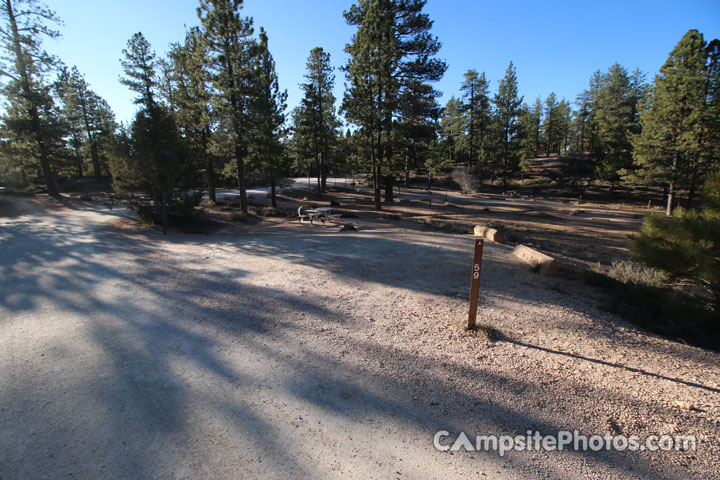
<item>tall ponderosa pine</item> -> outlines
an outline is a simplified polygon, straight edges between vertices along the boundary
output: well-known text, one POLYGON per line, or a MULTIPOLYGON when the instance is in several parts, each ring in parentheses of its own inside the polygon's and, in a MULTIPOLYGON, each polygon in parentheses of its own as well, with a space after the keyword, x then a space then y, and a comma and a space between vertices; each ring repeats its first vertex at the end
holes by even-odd
POLYGON ((532 156, 535 157, 539 156, 541 145, 541 137, 542 129, 541 129, 543 118, 543 113, 542 100, 537 96, 533 105, 528 110, 529 114, 529 118, 527 135, 532 141, 532 156))
POLYGON ((421 164, 428 165, 434 165, 438 163, 436 148, 438 129, 441 109, 436 100, 440 93, 427 83, 416 81, 403 90, 400 99, 398 127, 398 139, 401 146, 399 153, 403 158, 405 188, 409 186, 410 170, 415 168, 421 164))
POLYGON ((253 76, 254 82, 253 87, 254 91, 251 103, 251 129, 253 141, 251 148, 251 153, 256 162, 258 169, 266 175, 270 181, 272 207, 277 208, 276 191, 276 179, 284 173, 283 156, 283 146, 281 142, 282 129, 285 119, 287 92, 280 90, 274 61, 269 51, 267 35, 261 27, 257 49, 256 68, 253 76))
POLYGON ((124 57, 120 60, 125 76, 120 78, 120 82, 138 95, 134 99, 134 103, 140 105, 148 110, 156 104, 156 98, 157 80, 155 71, 156 65, 156 55, 152 50, 150 45, 142 33, 139 32, 134 34, 128 42, 127 48, 122 51, 124 57))
POLYGON ((359 27, 345 51, 351 56, 345 67, 346 76, 350 84, 343 101, 343 108, 349 121, 361 127, 361 134, 367 138, 371 147, 371 164, 375 197, 375 208, 380 209, 380 182, 386 183, 386 201, 392 201, 392 184, 395 172, 392 165, 394 120, 399 107, 400 92, 415 82, 437 81, 444 74, 446 67, 444 63, 434 58, 440 47, 440 42, 429 33, 433 23, 423 11, 426 0, 361 0, 344 13, 347 23, 359 27), (388 168, 387 176, 382 176, 382 168, 388 168))
POLYGON ((335 99, 333 92, 335 78, 330 61, 330 55, 320 47, 316 47, 311 50, 306 65, 305 83, 301 84, 304 95, 298 110, 299 118, 295 135, 302 136, 309 146, 315 158, 317 173, 318 193, 322 194, 325 189, 330 157, 330 148, 337 135, 336 133, 339 123, 335 115, 335 99))
POLYGON ((465 121, 463 111, 463 105, 461 100, 453 96, 448 101, 441 115, 441 126, 440 131, 444 140, 448 160, 455 163, 459 163, 462 155, 461 151, 464 147, 465 139, 465 134, 464 130, 465 121))
POLYGON ((90 89, 87 83, 76 67, 70 69, 64 68, 60 73, 56 89, 63 105, 63 116, 70 125, 75 140, 83 151, 79 152, 81 162, 78 166, 78 174, 82 177, 82 166, 84 162, 84 151, 89 150, 93 174, 97 180, 101 177, 103 168, 101 161, 101 150, 110 148, 116 128, 114 115, 108 104, 94 92, 90 89))
POLYGON ((253 32, 252 19, 240 16, 243 0, 200 0, 198 15, 201 20, 210 58, 209 69, 212 75, 214 87, 218 93, 215 104, 219 114, 229 119, 233 154, 236 163, 241 209, 245 214, 248 210, 246 187, 246 158, 249 152, 250 104, 252 94, 253 56, 254 43, 251 38, 253 32))
POLYGON ((674 49, 656 77, 645 111, 639 116, 643 132, 632 138, 635 162, 638 169, 635 177, 650 183, 667 185, 667 200, 666 215, 672 215, 678 187, 688 187, 692 192, 702 172, 700 168, 708 150, 713 148, 707 133, 712 116, 708 116, 708 107, 712 101, 709 96, 711 85, 718 80, 713 78, 705 42, 701 33, 696 30, 689 30, 674 49))
POLYGON ((545 102, 544 118, 543 123, 543 134, 547 155, 563 153, 567 148, 570 138, 572 119, 572 110, 568 101, 564 99, 558 101, 556 95, 553 91, 547 98, 545 102))
POLYGON ((304 120, 305 118, 301 106, 297 106, 292 111, 290 115, 290 126, 291 136, 287 141, 285 145, 288 154, 292 160, 292 167, 299 172, 304 173, 308 181, 308 185, 310 185, 310 177, 313 166, 316 162, 315 150, 311 144, 312 136, 304 132, 305 124, 304 120))
POLYGON ((545 146, 545 152, 547 156, 555 152, 559 153, 559 143, 558 139, 559 125, 559 104, 555 93, 551 92, 545 101, 544 112, 543 132, 546 145, 545 146))
POLYGON ((58 137, 58 122, 54 115, 52 99, 49 92, 50 85, 46 80, 46 74, 56 66, 56 60, 42 49, 41 45, 43 38, 55 38, 60 34, 47 25, 59 22, 54 12, 35 0, 1 0, 0 5, 0 17, 4 23, 0 27, 2 56, 0 56, 0 75, 10 80, 2 88, 9 105, 3 119, 5 130, 12 138, 13 142, 26 144, 27 148, 26 152, 39 160, 42 173, 49 195, 58 197, 59 193, 52 164, 53 143, 58 137))
POLYGON ((385 178, 385 201, 392 201, 396 170, 403 171, 406 185, 409 181, 409 169, 414 167, 424 158, 424 165, 438 165, 436 144, 439 118, 441 110, 437 102, 442 93, 435 89, 432 85, 443 77, 447 69, 447 63, 436 58, 442 45, 438 39, 430 34, 433 22, 423 10, 427 1, 397 1, 395 14, 400 50, 403 56, 399 65, 400 93, 398 108, 397 132, 395 136, 394 149, 396 154, 391 157, 398 159, 400 165, 392 164, 385 178))
POLYGON ((589 88, 580 93, 576 99, 577 108, 574 128, 575 128, 577 148, 582 152, 588 152, 597 154, 599 147, 599 143, 597 137, 597 115, 600 87, 601 89, 602 74, 599 69, 593 73, 589 82, 589 88))
POLYGON ((400 85, 397 70, 402 54, 399 47, 399 41, 395 32, 395 22, 392 0, 360 0, 343 13, 348 24, 359 27, 345 50, 350 57, 344 68, 349 84, 343 102, 343 108, 347 120, 361 127, 360 134, 366 137, 370 144, 370 162, 373 185, 375 210, 381 210, 380 188, 383 163, 388 155, 393 116, 397 108, 397 101, 400 85))
POLYGON ((203 170, 209 198, 212 202, 216 201, 216 174, 215 156, 211 150, 213 114, 211 109, 212 95, 209 73, 206 66, 209 62, 204 36, 197 27, 193 27, 186 34, 185 42, 181 45, 176 45, 170 50, 171 69, 170 73, 174 87, 173 99, 177 106, 176 116, 178 127, 185 137, 188 147, 188 152, 193 158, 193 162, 198 168, 203 170))
POLYGON ((475 163, 479 160, 481 170, 486 169, 487 153, 489 142, 489 133, 491 126, 491 107, 489 95, 489 83, 484 73, 480 74, 475 70, 469 70, 464 75, 464 80, 460 88, 464 102, 464 110, 466 117, 466 130, 468 154, 468 168, 472 168, 475 163))
POLYGON ((621 174, 632 166, 632 147, 630 143, 630 136, 638 132, 638 115, 639 105, 644 99, 646 89, 641 72, 629 74, 625 68, 616 63, 611 66, 606 74, 600 76, 599 87, 596 92, 591 105, 595 109, 592 113, 593 121, 591 125, 594 139, 594 147, 591 153, 596 165, 597 177, 610 182, 610 192, 612 193, 614 185, 619 179, 621 174))
POLYGON ((504 76, 499 85, 498 92, 494 97, 495 111, 500 134, 498 155, 502 166, 501 175, 503 183, 503 191, 507 191, 507 181, 517 169, 520 161, 521 137, 519 118, 521 111, 522 97, 518 97, 517 75, 511 61, 504 76))

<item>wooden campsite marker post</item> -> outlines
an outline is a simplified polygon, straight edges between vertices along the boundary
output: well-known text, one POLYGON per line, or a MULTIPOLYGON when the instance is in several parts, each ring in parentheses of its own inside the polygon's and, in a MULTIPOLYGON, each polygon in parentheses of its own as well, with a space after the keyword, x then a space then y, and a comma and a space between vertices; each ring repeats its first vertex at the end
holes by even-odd
POLYGON ((474 241, 474 249, 472 275, 470 298, 470 304, 468 320, 468 329, 472 329, 476 328, 476 319, 479 293, 480 279, 484 241, 483 239, 476 239, 474 241))

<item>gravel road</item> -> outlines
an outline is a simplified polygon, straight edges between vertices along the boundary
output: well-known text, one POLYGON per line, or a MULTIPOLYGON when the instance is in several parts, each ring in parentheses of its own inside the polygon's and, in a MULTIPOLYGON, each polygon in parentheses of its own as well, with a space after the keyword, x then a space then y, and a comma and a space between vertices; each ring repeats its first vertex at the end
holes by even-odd
POLYGON ((242 226, 208 235, 162 234, 130 228, 121 221, 126 211, 73 207, 0 219, 0 479, 79 478, 91 479, 178 478, 439 478, 667 479, 716 478, 720 467, 720 355, 649 335, 596 308, 599 298, 579 282, 533 275, 510 255, 510 246, 486 244, 482 281, 481 320, 501 331, 502 339, 492 342, 465 334, 458 326, 466 314, 472 241, 469 236, 443 234, 392 222, 358 221, 359 233, 337 233, 337 229, 273 222, 242 226), (450 443, 461 430, 470 436, 575 430, 585 434, 696 435, 698 450, 661 452, 569 451, 468 452, 436 451, 432 439, 438 429, 450 432, 450 443))

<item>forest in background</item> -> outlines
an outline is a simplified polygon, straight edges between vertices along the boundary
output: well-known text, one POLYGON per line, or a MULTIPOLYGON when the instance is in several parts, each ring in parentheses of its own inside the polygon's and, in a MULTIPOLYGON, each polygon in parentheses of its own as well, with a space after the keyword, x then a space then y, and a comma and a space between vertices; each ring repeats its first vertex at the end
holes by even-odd
POLYGON ((669 216, 681 197, 686 207, 693 207, 705 177, 718 165, 720 41, 706 41, 701 33, 691 29, 679 41, 652 82, 640 71, 615 64, 591 74, 587 87, 570 101, 551 93, 547 98, 525 99, 518 95, 518 79, 511 61, 495 92, 481 69, 467 71, 458 82, 458 92, 443 107, 433 83, 443 76, 448 66, 437 57, 442 44, 431 32, 433 22, 423 11, 425 0, 359 0, 344 12, 345 21, 357 29, 346 49, 350 59, 340 67, 348 87, 340 100, 333 96, 336 66, 321 45, 309 52, 301 104, 288 113, 285 92, 280 89, 267 33, 242 14, 241 0, 199 0, 199 26, 188 29, 185 39, 171 45, 167 57, 159 58, 141 32, 134 35, 119 55, 125 74, 120 82, 134 92, 138 111, 130 125, 118 124, 109 105, 91 88, 80 71, 43 50, 44 39, 58 37, 56 14, 35 0, 3 0, 0 9, 2 17, 2 70, 5 111, 0 120, 0 182, 7 187, 20 189, 40 183, 50 195, 58 195, 64 179, 92 176, 98 179, 111 177, 115 191, 141 214, 166 225, 168 215, 180 215, 197 204, 203 191, 214 201, 217 186, 239 187, 242 211, 247 212, 246 187, 260 178, 275 191, 277 180, 290 175, 316 176, 320 195, 330 174, 366 174, 374 192, 375 209, 393 199, 394 186, 419 175, 428 180, 461 164, 481 184, 496 184, 501 190, 542 180, 524 178, 532 158, 561 156, 569 173, 561 178, 580 192, 593 183, 607 185, 611 194, 617 184, 652 186, 663 190, 669 216))

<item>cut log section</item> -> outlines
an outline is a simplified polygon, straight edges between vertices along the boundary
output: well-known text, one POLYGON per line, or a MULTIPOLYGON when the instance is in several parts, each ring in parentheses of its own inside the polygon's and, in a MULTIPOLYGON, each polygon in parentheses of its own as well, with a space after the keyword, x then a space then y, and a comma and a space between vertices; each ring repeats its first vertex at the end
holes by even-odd
POLYGON ((505 236, 503 232, 494 228, 492 228, 480 225, 476 225, 474 228, 474 235, 481 237, 489 241, 499 243, 505 243, 505 236))
POLYGON ((523 245, 518 245, 513 251, 514 255, 524 262, 530 265, 544 275, 550 276, 555 275, 558 269, 558 262, 553 258, 543 253, 523 245))

